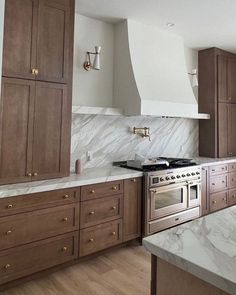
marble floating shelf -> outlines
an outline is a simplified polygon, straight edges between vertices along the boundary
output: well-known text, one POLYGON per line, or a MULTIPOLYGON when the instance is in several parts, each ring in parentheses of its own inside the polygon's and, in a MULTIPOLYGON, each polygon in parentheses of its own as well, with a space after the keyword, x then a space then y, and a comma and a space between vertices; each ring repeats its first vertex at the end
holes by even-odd
POLYGON ((123 115, 123 110, 119 108, 110 108, 96 107, 78 106, 73 106, 72 109, 72 113, 75 114, 86 114, 103 115, 113 115, 118 116, 123 115))

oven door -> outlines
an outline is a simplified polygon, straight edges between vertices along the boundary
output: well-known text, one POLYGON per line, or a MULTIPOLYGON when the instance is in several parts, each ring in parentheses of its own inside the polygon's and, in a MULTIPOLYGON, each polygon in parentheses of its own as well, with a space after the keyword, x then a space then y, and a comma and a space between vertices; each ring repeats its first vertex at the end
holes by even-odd
POLYGON ((153 188, 150 189, 149 198, 149 219, 161 218, 161 217, 170 215, 171 214, 187 209, 188 203, 188 186, 186 182, 182 184, 176 184, 164 186, 163 187, 153 188))
POLYGON ((201 192, 201 182, 197 181, 195 182, 189 182, 188 187, 188 207, 190 208, 198 206, 200 206, 201 192))

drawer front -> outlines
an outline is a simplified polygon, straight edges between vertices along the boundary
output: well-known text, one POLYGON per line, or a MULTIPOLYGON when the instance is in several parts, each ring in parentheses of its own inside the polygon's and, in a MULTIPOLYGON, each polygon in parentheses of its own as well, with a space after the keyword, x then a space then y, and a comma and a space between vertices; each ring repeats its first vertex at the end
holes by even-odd
POLYGON ((235 188, 236 186, 236 172, 233 172, 229 173, 229 188, 235 188))
POLYGON ((215 165, 210 167, 210 175, 215 175, 225 173, 229 172, 228 171, 228 166, 227 164, 224 164, 220 165, 215 165))
POLYGON ((213 212, 221 209, 227 207, 228 192, 222 192, 210 196, 210 212, 213 212))
POLYGON ((35 241, 42 239, 51 237, 60 234, 68 232, 75 231, 78 227, 78 208, 73 204, 69 205, 47 209, 40 210, 28 213, 13 215, 8 217, 4 217, 0 218, 0 238, 1 236, 0 250, 35 241))
POLYGON ((80 189, 74 190, 76 189, 70 189, 66 190, 58 190, 47 192, 32 194, 6 198, 0 199, 0 216, 10 215, 23 212, 32 211, 38 209, 51 207, 59 205, 64 205, 76 202, 79 200, 80 193, 80 189))
POLYGON ((166 217, 153 221, 149 222, 149 234, 153 234, 154 233, 165 229, 182 223, 186 221, 194 219, 199 217, 200 215, 200 211, 199 207, 188 210, 166 217))
POLYGON ((224 174, 222 175, 221 175, 213 177, 210 178, 210 193, 213 193, 221 191, 228 189, 228 174, 224 174))
POLYGON ((228 196, 228 204, 229 206, 236 205, 236 190, 234 189, 235 190, 230 190, 228 196))
POLYGON ((78 233, 71 233, 66 235, 34 243, 4 251, 0 252, 0 285, 16 279, 26 276, 51 267, 67 262, 76 258, 78 253, 78 233))
POLYGON ((123 193, 123 181, 113 181, 115 182, 110 182, 99 184, 85 186, 81 188, 81 199, 82 201, 95 199, 98 198, 106 196, 110 196, 112 195, 119 194, 123 193))
POLYGON ((90 254, 110 247, 118 244, 122 243, 122 220, 116 220, 116 221, 105 223, 97 226, 84 229, 80 231, 80 251, 79 253, 81 257, 90 254))
POLYGON ((107 197, 103 198, 89 201, 85 201, 81 203, 80 226, 80 228, 85 228, 116 219, 122 218, 123 216, 123 195, 115 195, 117 196, 107 197))
POLYGON ((236 162, 229 164, 229 172, 236 172, 236 162))

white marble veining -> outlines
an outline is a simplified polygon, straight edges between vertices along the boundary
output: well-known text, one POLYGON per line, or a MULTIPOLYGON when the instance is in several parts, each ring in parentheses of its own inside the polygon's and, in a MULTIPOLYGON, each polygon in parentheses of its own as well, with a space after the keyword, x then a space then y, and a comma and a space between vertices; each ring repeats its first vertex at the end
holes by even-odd
POLYGON ((219 211, 219 212, 198 219, 148 237, 143 240, 144 245, 149 252, 162 259, 182 269, 219 288, 232 295, 236 295, 236 206, 219 211))
POLYGON ((84 168, 108 166, 114 161, 120 161, 130 159, 134 159, 136 153, 140 154, 146 157, 155 156, 190 157, 198 156, 198 121, 194 120, 178 118, 171 118, 135 117, 116 116, 86 115, 82 115, 74 114, 72 122, 72 134, 71 171, 74 171, 74 164, 77 158, 81 158, 84 168), (147 138, 145 139, 138 135, 134 135, 130 130, 134 127, 150 127, 151 137, 151 143, 147 138), (86 162, 86 151, 92 151, 93 155, 93 161, 86 162))
POLYGON ((85 169, 80 175, 72 174, 68 177, 50 180, 40 181, 25 183, 8 185, 0 186, 0 198, 4 198, 9 197, 26 194, 49 191, 59 189, 77 187, 85 185, 100 183, 131 178, 140 177, 144 174, 138 171, 117 167, 110 166, 99 168, 85 169))
POLYGON ((193 157, 193 160, 202 166, 202 167, 211 165, 228 164, 235 162, 236 162, 236 157, 222 158, 214 158, 198 157, 193 157))

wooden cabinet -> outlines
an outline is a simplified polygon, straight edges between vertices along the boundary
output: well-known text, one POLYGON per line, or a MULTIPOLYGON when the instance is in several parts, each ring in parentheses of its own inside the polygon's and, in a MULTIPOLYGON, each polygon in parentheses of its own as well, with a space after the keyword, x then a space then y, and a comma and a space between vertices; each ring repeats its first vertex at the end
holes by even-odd
POLYGON ((216 48, 199 51, 199 112, 209 113, 211 116, 211 120, 201 120, 199 124, 200 128, 199 133, 199 152, 200 156, 213 157, 225 157, 236 156, 236 76, 236 55, 216 48))
POLYGON ((136 178, 132 179, 129 179, 124 181, 124 207, 123 230, 123 240, 126 241, 131 240, 137 238, 141 236, 141 203, 142 183, 142 179, 140 178, 136 178))
MULTIPOLYGON (((209 213, 210 208, 209 199, 209 167, 204 167, 202 168, 201 179, 202 183, 201 192, 201 215, 205 215, 209 213)), ((213 167, 212 169, 214 169, 213 167)))
POLYGON ((10 77, 28 79, 33 79, 52 82, 67 83, 69 79, 70 53, 70 43, 72 39, 70 32, 71 28, 70 20, 71 6, 72 1, 52 0, 6 0, 4 39, 3 60, 3 76, 10 77), (39 72, 32 72, 34 68, 39 72))
POLYGON ((1 103, 0 130, 0 184, 12 183, 53 178, 67 176, 69 171, 70 147, 69 139, 70 125, 68 113, 70 106, 67 99, 67 90, 66 85, 17 79, 3 78, 3 87, 1 103))
POLYGON ((225 192, 222 192, 210 195, 210 212, 213 212, 224 208, 227 207, 228 203, 228 191, 223 191, 225 192))

